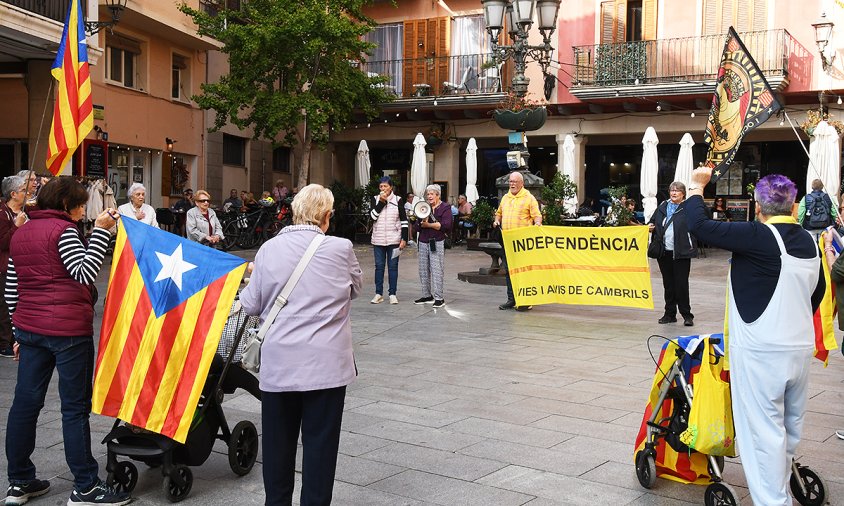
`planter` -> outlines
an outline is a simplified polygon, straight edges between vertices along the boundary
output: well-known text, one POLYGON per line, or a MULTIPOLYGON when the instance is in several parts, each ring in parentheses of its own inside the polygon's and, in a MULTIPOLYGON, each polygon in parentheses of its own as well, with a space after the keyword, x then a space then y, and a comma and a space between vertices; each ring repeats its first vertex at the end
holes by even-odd
POLYGON ((493 118, 500 127, 504 129, 516 131, 531 131, 539 129, 544 125, 547 118, 547 111, 545 107, 531 109, 524 109, 517 111, 498 109, 494 111, 493 118))
POLYGON ((425 150, 428 152, 433 152, 442 145, 443 139, 439 137, 432 137, 430 136, 426 138, 426 143, 425 150))

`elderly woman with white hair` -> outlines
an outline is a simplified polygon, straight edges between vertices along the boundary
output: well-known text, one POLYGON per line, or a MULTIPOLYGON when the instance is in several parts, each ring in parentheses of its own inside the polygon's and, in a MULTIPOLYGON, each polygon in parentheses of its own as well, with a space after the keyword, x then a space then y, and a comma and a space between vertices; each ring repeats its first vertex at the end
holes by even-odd
POLYGON ((350 313, 351 300, 359 295, 362 284, 362 272, 350 241, 339 237, 325 236, 333 211, 334 198, 331 191, 317 184, 310 184, 297 193, 292 201, 293 225, 283 228, 279 234, 261 246, 256 255, 249 285, 241 292, 240 301, 247 314, 260 315, 262 321, 267 319, 279 294, 314 240, 321 240, 289 297, 289 301, 274 320, 264 339, 261 352, 260 382, 263 428, 263 474, 267 505, 290 505, 293 493, 297 447, 300 431, 303 451, 300 504, 327 505, 331 503, 346 388, 357 375, 353 352, 350 313))
POLYGON ((431 215, 426 219, 419 220, 420 230, 418 240, 418 267, 423 296, 413 302, 416 304, 432 303, 434 308, 439 308, 445 305, 443 292, 444 280, 444 260, 445 240, 452 227, 453 217, 450 205, 441 201, 441 187, 435 183, 426 187, 425 198, 431 208, 431 215))
POLYGON ((156 228, 160 228, 156 217, 155 209, 145 203, 145 196, 146 190, 143 184, 135 182, 129 188, 127 194, 129 202, 118 207, 118 212, 122 215, 142 222, 156 228))

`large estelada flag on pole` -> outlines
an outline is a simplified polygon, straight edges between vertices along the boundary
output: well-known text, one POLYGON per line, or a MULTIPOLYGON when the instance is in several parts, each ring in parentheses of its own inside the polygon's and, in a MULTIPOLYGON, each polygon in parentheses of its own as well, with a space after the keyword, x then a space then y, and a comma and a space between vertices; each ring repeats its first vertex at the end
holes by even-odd
POLYGON ((82 141, 94 127, 91 87, 87 50, 87 42, 80 0, 71 0, 60 45, 50 72, 58 82, 58 92, 55 98, 55 105, 50 133, 46 165, 50 172, 55 175, 60 173, 82 141))
POLYGON ((713 183, 728 170, 745 134, 763 123, 781 107, 755 61, 740 39, 734 28, 730 27, 716 81, 716 87, 703 140, 709 145, 705 165, 713 169, 712 179, 713 183))
POLYGON ((92 406, 94 412, 114 417, 181 442, 185 441, 205 381, 233 300, 245 269, 245 260, 218 251, 131 219, 123 218, 118 232, 104 311, 94 383, 92 406))

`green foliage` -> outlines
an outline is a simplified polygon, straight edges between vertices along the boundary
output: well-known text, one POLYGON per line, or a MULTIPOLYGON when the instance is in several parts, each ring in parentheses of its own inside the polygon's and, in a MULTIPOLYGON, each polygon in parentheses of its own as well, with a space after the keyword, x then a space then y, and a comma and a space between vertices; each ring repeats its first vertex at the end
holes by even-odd
POLYGON ((352 188, 336 180, 329 188, 334 196, 334 210, 340 210, 350 209, 354 212, 369 212, 371 203, 375 195, 379 194, 378 183, 381 176, 380 173, 371 178, 365 187, 352 188))
POLYGON ((564 206, 566 200, 576 198, 577 194, 577 186, 568 176, 557 172, 549 183, 542 189, 543 213, 543 224, 550 225, 562 225, 564 220, 568 215, 564 206))
MULTIPOLYGON (((252 0, 242 3, 239 11, 222 9, 215 17, 182 3, 178 8, 198 25, 198 34, 216 39, 224 45, 221 50, 229 58, 229 71, 216 82, 201 85, 202 94, 192 97, 201 108, 217 112, 211 131, 219 130, 228 122, 242 129, 252 128, 255 138, 275 140, 280 136, 288 147, 300 143, 305 151, 303 161, 308 159, 311 143, 322 146, 329 142, 330 129, 341 130, 349 125, 355 112, 361 112, 373 119, 380 113, 380 104, 392 99, 384 88, 376 86, 378 78, 369 78, 356 63, 374 47, 360 38, 376 25, 361 10, 368 0, 301 0, 296 2, 272 0, 252 0)), ((303 168, 307 173, 307 161, 303 168)))
POLYGON ((617 187, 609 187, 608 191, 612 204, 608 213, 608 218, 605 224, 612 226, 628 226, 634 217, 634 213, 627 208, 622 199, 626 200, 627 190, 627 186, 621 186, 617 187))
POLYGON ((478 232, 491 228, 494 218, 496 210, 485 200, 479 200, 473 207, 471 215, 471 221, 476 224, 478 232))

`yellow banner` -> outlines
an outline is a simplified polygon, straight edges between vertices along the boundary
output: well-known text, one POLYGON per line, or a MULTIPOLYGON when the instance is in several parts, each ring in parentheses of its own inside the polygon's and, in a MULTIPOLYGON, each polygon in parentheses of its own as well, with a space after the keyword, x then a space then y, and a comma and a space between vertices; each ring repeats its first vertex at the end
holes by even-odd
POLYGON ((653 309, 651 281, 647 255, 648 228, 644 226, 610 227, 605 228, 579 227, 532 226, 502 232, 511 280, 517 305, 535 305, 552 303, 632 307, 653 309))

